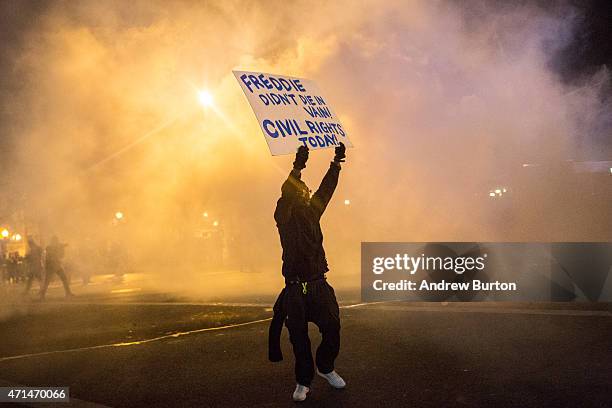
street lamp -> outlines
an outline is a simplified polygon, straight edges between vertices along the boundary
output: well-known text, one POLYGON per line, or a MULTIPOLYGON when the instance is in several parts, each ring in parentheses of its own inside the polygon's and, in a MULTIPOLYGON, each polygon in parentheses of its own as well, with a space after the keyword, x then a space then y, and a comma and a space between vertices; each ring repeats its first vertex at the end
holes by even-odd
POLYGON ((197 98, 201 106, 205 108, 212 107, 214 103, 214 100, 212 94, 206 90, 201 90, 197 92, 197 98))

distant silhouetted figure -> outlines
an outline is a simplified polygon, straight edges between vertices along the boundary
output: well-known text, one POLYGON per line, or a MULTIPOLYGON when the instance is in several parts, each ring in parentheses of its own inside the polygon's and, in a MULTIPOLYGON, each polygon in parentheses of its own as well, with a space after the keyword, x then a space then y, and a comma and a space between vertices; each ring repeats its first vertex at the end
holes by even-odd
POLYGON ((28 294, 31 287, 34 279, 38 279, 41 284, 41 289, 42 287, 43 256, 43 251, 41 247, 36 243, 32 237, 28 237, 28 244, 29 250, 25 257, 26 274, 27 274, 26 286, 24 294, 28 294))
POLYGON ((20 271, 20 261, 18 252, 11 252, 7 261, 7 268, 9 280, 10 283, 17 283, 21 280, 20 271))
POLYGON ((45 262, 45 276, 44 283, 41 289, 40 298, 44 299, 50 281, 54 274, 58 275, 62 282, 64 287, 66 297, 70 297, 73 296, 69 286, 69 282, 62 265, 62 258, 63 260, 66 245, 59 242, 58 238, 55 235, 52 239, 50 244, 46 247, 45 262))
POLYGON ((309 189, 301 179, 301 170, 305 168, 309 153, 308 148, 303 146, 298 149, 294 163, 294 167, 281 189, 282 195, 277 204, 274 216, 277 224, 283 251, 283 261, 282 272, 286 284, 275 306, 275 317, 270 328, 270 359, 274 361, 281 359, 280 348, 274 350, 280 324, 284 320, 289 332, 295 358, 295 372, 297 384, 293 396, 294 401, 301 401, 305 399, 314 376, 315 370, 308 333, 308 322, 314 322, 318 327, 322 335, 322 341, 316 352, 316 363, 318 374, 324 377, 334 388, 344 388, 345 382, 334 370, 334 362, 339 352, 340 344, 340 328, 339 309, 333 288, 327 283, 325 275, 329 269, 322 243, 323 237, 320 225, 320 220, 337 186, 341 164, 345 158, 345 146, 341 144, 336 148, 334 160, 323 179, 319 188, 311 198, 309 189))

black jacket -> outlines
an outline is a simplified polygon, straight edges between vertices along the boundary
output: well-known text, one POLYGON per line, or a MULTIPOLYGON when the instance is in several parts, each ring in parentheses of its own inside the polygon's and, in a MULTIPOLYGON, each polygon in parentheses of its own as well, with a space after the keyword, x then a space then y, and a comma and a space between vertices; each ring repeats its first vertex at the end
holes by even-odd
POLYGON ((287 313, 285 302, 286 288, 283 288, 276 301, 273 308, 273 317, 270 323, 268 341, 268 357, 270 362, 278 362, 283 360, 283 356, 280 341, 281 334, 283 326, 287 313))
POLYGON ((328 267, 323 246, 323 237, 320 225, 320 219, 328 204, 337 186, 340 169, 340 165, 332 162, 318 189, 311 198, 308 204, 301 203, 298 195, 300 186, 306 187, 300 179, 300 172, 293 170, 283 185, 281 197, 278 201, 274 215, 277 225, 283 251, 282 258, 283 262, 282 273, 286 280, 295 280, 306 281, 316 279, 328 271, 328 267))

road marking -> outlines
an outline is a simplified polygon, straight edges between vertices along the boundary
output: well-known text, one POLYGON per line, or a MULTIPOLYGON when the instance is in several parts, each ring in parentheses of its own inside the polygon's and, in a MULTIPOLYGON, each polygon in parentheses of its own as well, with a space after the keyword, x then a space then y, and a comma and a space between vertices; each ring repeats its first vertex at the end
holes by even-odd
POLYGON ((110 291, 111 294, 118 294, 129 293, 138 292, 142 290, 141 288, 125 288, 123 289, 115 289, 110 291))
MULTIPOLYGON (((606 311, 562 310, 537 310, 531 309, 471 307, 451 307, 442 305, 434 307, 426 306, 392 305, 384 303, 392 303, 388 301, 378 301, 380 302, 360 303, 340 306, 341 309, 347 309, 364 306, 368 309, 371 305, 373 310, 405 311, 418 312, 474 313, 511 314, 538 315, 583 316, 601 316, 608 317, 612 316, 612 312, 606 311)), ((118 347, 122 347, 145 344, 189 335, 213 331, 218 331, 270 321, 273 318, 268 318, 216 327, 205 328, 173 333, 151 338, 128 342, 122 342, 68 349, 34 353, 3 357, 0 358, 0 363, 25 358, 77 352, 118 347)), ((215 303, 203 304, 191 303, 187 305, 208 305, 229 306, 234 304, 228 303, 215 303)), ((158 303, 161 305, 170 305, 173 303, 158 303)), ((265 305, 257 305, 259 308, 265 305)))
POLYGON ((259 303, 223 302, 141 302, 119 301, 98 302, 80 301, 78 297, 71 301, 48 301, 42 302, 0 303, 0 305, 5 306, 23 305, 34 306, 81 306, 85 305, 90 306, 218 306, 241 307, 270 307, 270 303, 259 303))
MULTIPOLYGON (((0 359, 0 363, 8 361, 32 357, 44 356, 57 354, 70 353, 85 351, 96 350, 108 348, 129 346, 145 344, 159 341, 169 339, 195 334, 212 331, 218 331, 270 321, 273 318, 268 318, 216 327, 205 328, 169 334, 152 338, 128 342, 121 342, 99 345, 68 349, 25 354, 12 356, 2 357, 0 359)), ((366 305, 368 303, 357 304, 341 306, 341 308, 351 308, 366 305)), ((228 304, 216 303, 216 305, 222 305, 226 306, 228 304)))
POLYGON ((376 305, 384 303, 388 303, 388 301, 379 301, 375 302, 368 302, 353 304, 340 306, 340 308, 345 308, 347 309, 362 306, 376 305))
POLYGON ((137 345, 155 342, 167 339, 177 338, 182 336, 206 332, 223 330, 238 327, 250 325, 268 321, 269 321, 273 318, 267 318, 252 321, 228 325, 194 330, 169 334, 152 338, 129 342, 122 342, 99 345, 68 349, 34 353, 4 357, 0 358, 0 363, 2 362, 25 358, 43 356, 57 354, 70 353, 93 350, 117 347, 121 347, 137 345))

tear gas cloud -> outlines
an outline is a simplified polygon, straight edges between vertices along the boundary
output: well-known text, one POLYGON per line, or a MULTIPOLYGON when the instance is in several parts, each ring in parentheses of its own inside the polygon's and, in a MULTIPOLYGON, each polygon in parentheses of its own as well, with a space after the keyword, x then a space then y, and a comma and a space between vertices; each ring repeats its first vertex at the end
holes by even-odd
MULTIPOLYGON (((462 10, 457 3, 436 1, 292 2, 172 2, 135 0, 130 2, 51 2, 28 12, 17 4, 4 7, 18 19, 29 14, 11 43, 2 45, 10 59, 1 98, 3 143, 11 158, 4 163, 6 212, 21 218, 29 230, 46 241, 54 233, 70 245, 70 260, 82 267, 99 261, 96 250, 119 242, 137 269, 155 272, 166 282, 211 290, 224 274, 197 279, 199 271, 224 270, 254 271, 267 280, 271 293, 280 285, 280 246, 273 218, 274 207, 293 157, 271 157, 253 115, 230 70, 243 69, 305 77, 318 81, 357 147, 349 150, 336 195, 323 219, 326 248, 335 286, 358 286, 360 241, 472 241, 608 240, 610 228, 596 229, 593 225, 610 225, 609 215, 590 224, 575 218, 563 219, 563 203, 497 201, 493 206, 487 191, 502 182, 512 190, 521 181, 524 162, 550 166, 570 160, 609 159, 607 141, 609 116, 602 93, 610 83, 605 70, 570 86, 559 79, 554 56, 568 42, 581 17, 576 10, 561 5, 545 9, 530 5, 507 6, 502 2, 469 2, 462 10), (204 108, 198 101, 204 88, 215 105, 204 108)), ((315 190, 334 151, 313 151, 303 178, 315 190)), ((552 200, 562 185, 557 171, 533 174, 539 194, 552 200)))

